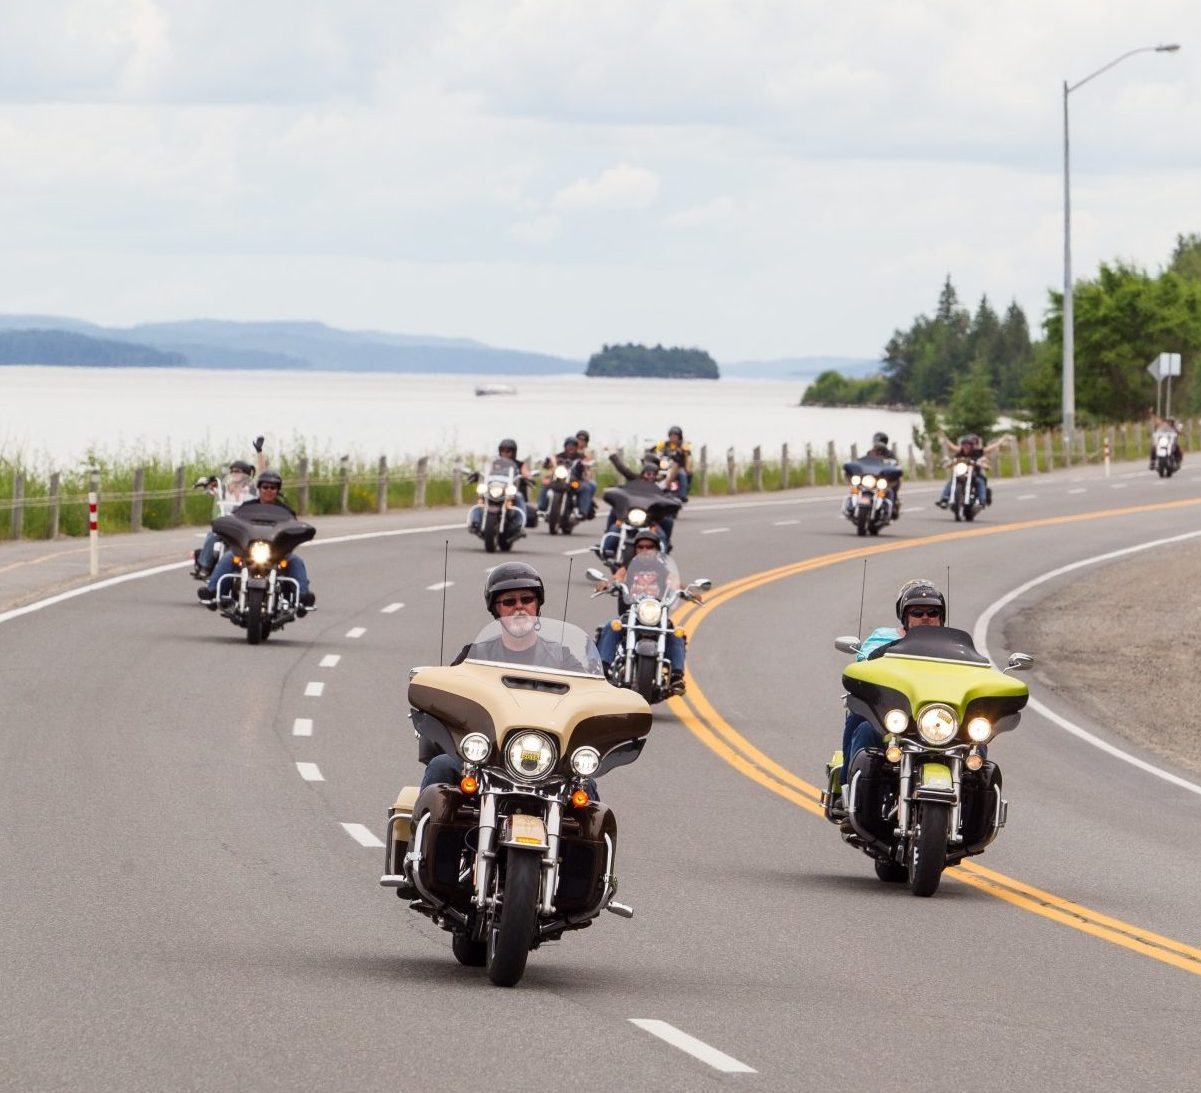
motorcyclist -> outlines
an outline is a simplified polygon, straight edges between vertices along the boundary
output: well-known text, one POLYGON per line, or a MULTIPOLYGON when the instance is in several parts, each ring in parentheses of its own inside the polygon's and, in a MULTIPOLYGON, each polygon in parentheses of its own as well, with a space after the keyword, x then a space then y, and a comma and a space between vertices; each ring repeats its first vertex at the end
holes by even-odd
POLYGON ((578 445, 578 455, 584 472, 580 489, 580 499, 579 506, 584 519, 591 519, 596 516, 595 495, 597 488, 595 465, 595 455, 589 447, 591 433, 581 428, 576 434, 578 445))
POLYGON ((687 502, 692 476, 692 460, 690 444, 684 443, 682 427, 673 424, 669 429, 666 440, 658 442, 652 450, 656 458, 667 458, 671 462, 666 481, 668 489, 673 482, 678 483, 677 495, 682 502, 687 502))
MULTIPOLYGON (((624 480, 628 482, 640 480, 648 486, 656 488, 659 471, 658 461, 652 457, 645 458, 638 472, 633 471, 625 462, 620 453, 616 451, 608 451, 610 460, 624 480)), ((674 516, 663 515, 656 526, 660 532, 666 549, 671 552, 671 539, 674 526, 674 516)), ((610 510, 607 522, 605 536, 602 542, 603 549, 607 552, 615 549, 615 529, 617 518, 615 511, 610 510), (614 540, 609 541, 610 534, 614 536, 614 540)))
POLYGON ((527 463, 517 455, 517 442, 511 438, 504 438, 498 443, 497 453, 498 457, 514 462, 518 466, 517 494, 513 499, 514 504, 521 509, 525 518, 525 527, 529 528, 533 526, 530 521, 530 507, 528 493, 530 478, 530 472, 527 463))
POLYGON ((1182 451, 1179 441, 1179 429, 1174 418, 1170 417, 1160 418, 1152 412, 1151 419, 1153 427, 1149 457, 1151 471, 1156 469, 1156 457, 1157 441, 1160 436, 1167 436, 1171 442, 1172 457, 1178 468, 1182 463, 1182 451))
MULTIPOLYGON (((212 519, 216 518, 232 510, 242 503, 257 496, 254 484, 255 467, 243 460, 234 460, 228 466, 227 472, 223 479, 214 475, 196 483, 197 488, 203 487, 213 500, 212 519)), ((192 575, 198 579, 208 580, 216 561, 216 546, 220 538, 210 529, 197 553, 192 575)), ((259 461, 264 462, 260 450, 259 461)))
MULTIPOLYGON (((258 476, 256 484, 258 496, 245 502, 233 511, 233 515, 242 514, 251 517, 257 508, 268 507, 285 510, 293 519, 298 514, 281 499, 282 477, 274 470, 266 470, 258 476)), ((315 606, 315 595, 310 588, 306 565, 300 555, 290 554, 287 558, 289 575, 297 581, 299 588, 299 604, 307 609, 315 606)), ((219 581, 234 570, 233 551, 225 550, 204 586, 196 591, 200 601, 211 602, 216 598, 219 581)))
MULTIPOLYGON (((874 659, 883 655, 891 645, 905 636, 910 629, 920 626, 942 626, 946 624, 946 600, 940 590, 929 580, 919 578, 906 581, 899 590, 895 606, 899 627, 876 628, 862 643, 855 660, 874 659)), ((848 710, 845 716, 842 739, 842 765, 840 773, 840 786, 845 786, 851 761, 854 755, 877 742, 879 735, 869 721, 848 710)), ((843 808, 839 800, 835 805, 836 809, 843 808)))
MULTIPOLYGON (((633 556, 643 563, 638 566, 639 576, 654 582, 654 588, 631 587, 631 594, 649 592, 659 599, 678 586, 678 581, 667 564, 660 535, 651 529, 642 529, 635 536, 633 542, 633 556)), ((596 645, 607 677, 618 652, 624 618, 630 606, 623 598, 619 600, 619 614, 615 620, 602 628, 596 645)), ((684 640, 669 631, 666 637, 665 650, 671 666, 670 681, 673 695, 685 694, 684 672, 686 648, 684 640)), ((611 582, 601 581, 596 586, 598 591, 627 581, 628 564, 620 567, 614 574, 611 582)))
MULTIPOLYGON (((873 459, 894 465, 899 465, 899 461, 895 453, 889 446, 889 436, 883 432, 875 432, 872 438, 872 446, 865 455, 864 459, 873 459)), ((899 496, 901 481, 899 477, 889 483, 894 503, 892 516, 894 520, 899 518, 901 507, 899 496)))
MULTIPOLYGON (((543 470, 549 473, 544 474, 537 501, 538 512, 544 516, 548 513, 552 493, 551 486, 551 473, 558 464, 565 464, 569 467, 580 458, 580 443, 576 435, 565 437, 562 451, 552 456, 548 456, 543 462, 543 470)), ((588 510, 585 503, 583 484, 581 482, 579 510, 582 517, 588 510)))
MULTIPOLYGON (((987 446, 982 445, 981 438, 976 434, 968 434, 959 438, 958 442, 952 443, 945 433, 939 433, 940 440, 952 463, 958 460, 976 463, 974 488, 977 497, 982 499, 986 505, 991 505, 992 497, 985 471, 988 467, 987 457, 997 450, 1009 437, 1002 437, 987 446)), ((955 479, 950 476, 944 484, 942 492, 936 504, 940 508, 948 508, 955 479)))

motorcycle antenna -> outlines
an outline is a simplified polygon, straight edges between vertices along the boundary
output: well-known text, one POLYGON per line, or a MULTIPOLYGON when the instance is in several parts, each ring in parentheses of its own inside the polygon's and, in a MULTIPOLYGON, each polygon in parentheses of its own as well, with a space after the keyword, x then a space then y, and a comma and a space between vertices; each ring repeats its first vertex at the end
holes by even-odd
POLYGON ((444 576, 442 584, 442 614, 441 625, 439 666, 444 665, 444 648, 447 594, 447 587, 449 540, 444 541, 444 576))
POLYGON ((565 594, 565 598, 563 616, 563 621, 566 625, 567 619, 568 604, 570 595, 572 568, 574 559, 569 557, 568 565, 567 586, 567 590, 565 594))
POLYGON ((944 625, 949 625, 951 594, 951 566, 948 564, 946 568, 946 608, 945 612, 944 625))
POLYGON ((858 638, 862 638, 862 633, 865 593, 866 584, 867 560, 866 556, 863 560, 863 569, 861 589, 861 596, 859 618, 857 633, 858 638))

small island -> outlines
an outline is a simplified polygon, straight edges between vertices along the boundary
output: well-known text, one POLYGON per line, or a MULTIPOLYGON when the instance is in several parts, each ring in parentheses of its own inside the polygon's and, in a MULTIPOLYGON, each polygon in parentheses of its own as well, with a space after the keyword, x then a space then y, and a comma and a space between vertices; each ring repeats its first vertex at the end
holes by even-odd
POLYGON ((606 345, 589 359, 585 374, 589 376, 706 379, 718 380, 720 373, 716 361, 703 349, 668 348, 658 345, 652 348, 641 345, 628 344, 611 346, 606 345))

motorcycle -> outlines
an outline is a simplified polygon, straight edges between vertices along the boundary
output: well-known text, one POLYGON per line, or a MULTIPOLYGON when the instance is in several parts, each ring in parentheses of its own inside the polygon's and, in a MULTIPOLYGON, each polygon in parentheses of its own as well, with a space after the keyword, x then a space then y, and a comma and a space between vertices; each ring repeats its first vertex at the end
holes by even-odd
POLYGON ((1155 469, 1160 477, 1169 477, 1180 469, 1181 461, 1177 451, 1177 438, 1176 434, 1161 432, 1155 435, 1155 469))
MULTIPOLYGON (((593 545, 592 552, 614 573, 624 563, 629 545, 634 535, 644 527, 658 528, 662 536, 682 507, 682 502, 673 494, 665 493, 649 482, 639 478, 631 480, 621 487, 611 487, 604 492, 601 499, 611 507, 611 524, 599 543, 593 545)), ((667 551, 671 549, 670 534, 665 536, 667 551)))
POLYGON ((903 475, 902 467, 869 457, 844 464, 844 471, 849 478, 850 492, 842 506, 842 514, 855 525, 858 536, 875 535, 894 518, 895 487, 903 475))
POLYGON ((300 588, 297 580, 288 575, 289 555, 302 544, 314 538, 317 529, 296 519, 284 508, 265 505, 250 507, 258 510, 252 515, 242 512, 219 517, 212 522, 213 529, 233 553, 234 571, 221 577, 217 584, 216 598, 208 605, 245 630, 248 644, 257 645, 295 619, 304 617, 310 609, 299 603, 300 588))
POLYGON ((490 623, 454 666, 413 668, 408 693, 414 726, 422 745, 462 758, 459 783, 404 788, 388 814, 382 886, 417 892, 409 906, 452 934, 452 954, 463 965, 484 966, 493 984, 511 987, 521 980, 530 952, 570 931, 586 928, 605 910, 630 919, 633 909, 615 901, 617 824, 612 810, 595 798, 594 779, 639 757, 653 721, 650 709, 638 695, 614 689, 604 680, 595 646, 580 628, 542 617, 533 649, 510 650, 502 627, 534 619, 520 616, 490 623))
MULTIPOLYGON (((947 627, 921 627, 886 648, 884 655, 853 663, 842 675, 849 712, 867 720, 880 737, 877 745, 857 752, 848 769, 848 784, 840 787, 841 751, 835 754, 827 770, 827 790, 821 795, 825 818, 840 826, 845 841, 874 859, 877 876, 885 882, 907 883, 915 896, 934 895, 944 869, 985 850, 1006 823, 1008 807, 998 766, 986 758, 985 745, 998 735, 1016 728, 1028 699, 1028 688, 1005 673, 1030 669, 1034 658, 1014 652, 1003 673, 976 651, 967 632, 947 627), (842 809, 834 809, 841 788, 842 809)), ((834 646, 845 653, 859 652, 859 638, 839 637, 834 646)))
POLYGON ((673 694, 667 644, 669 636, 686 642, 686 635, 671 623, 670 611, 679 600, 702 603, 701 593, 713 587, 709 579, 699 579, 683 587, 675 561, 663 553, 644 553, 633 556, 627 568, 624 582, 616 582, 597 569, 588 569, 587 576, 594 581, 608 581, 607 587, 593 593, 593 597, 609 594, 619 596, 619 617, 607 625, 620 634, 618 653, 613 659, 609 672, 610 682, 616 687, 633 689, 651 704, 663 701, 673 694))
POLYGON ((952 483, 949 506, 954 516, 956 522, 965 521, 970 522, 989 504, 987 494, 979 488, 980 461, 962 456, 957 456, 946 464, 951 467, 952 483))
POLYGON ((483 540, 486 552, 493 553, 498 549, 507 553, 524 533, 526 519, 524 507, 516 502, 524 480, 517 462, 503 457, 495 457, 485 472, 478 472, 463 468, 467 474, 467 481, 476 483, 478 500, 468 513, 468 529, 483 540))
POLYGON ((571 534, 576 524, 589 517, 579 509, 580 488, 584 481, 585 471, 582 459, 571 460, 562 459, 547 468, 551 471, 544 481, 550 492, 550 497, 546 522, 550 534, 571 534))

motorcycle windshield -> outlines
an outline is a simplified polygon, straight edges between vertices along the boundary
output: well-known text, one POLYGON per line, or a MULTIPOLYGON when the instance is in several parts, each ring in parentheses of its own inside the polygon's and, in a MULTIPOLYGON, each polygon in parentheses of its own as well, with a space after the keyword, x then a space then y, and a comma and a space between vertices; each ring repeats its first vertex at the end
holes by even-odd
POLYGON ((625 582, 631 602, 637 603, 646 600, 663 600, 670 591, 678 590, 681 586, 679 571, 673 559, 668 555, 643 551, 635 553, 627 567, 625 582))
POLYGON ((893 463, 889 463, 873 458, 865 457, 859 460, 844 463, 844 472, 849 476, 869 474, 884 478, 889 481, 899 480, 903 474, 902 468, 893 463))
POLYGON ((592 638, 581 629, 569 623, 544 617, 518 613, 513 615, 504 614, 486 626, 468 647, 464 660, 471 662, 602 678, 604 673, 599 654, 592 638))
POLYGON ((514 478, 518 472, 517 464, 513 461, 506 458, 496 458, 491 462, 488 472, 488 477, 514 478))

